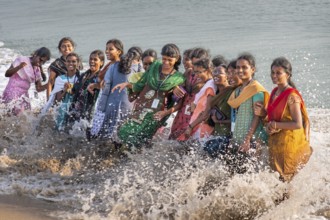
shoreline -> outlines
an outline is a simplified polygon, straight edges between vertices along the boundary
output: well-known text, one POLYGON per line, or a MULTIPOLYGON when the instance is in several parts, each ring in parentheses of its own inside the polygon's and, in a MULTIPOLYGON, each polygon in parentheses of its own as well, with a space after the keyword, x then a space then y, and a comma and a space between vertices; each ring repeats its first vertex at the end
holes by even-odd
POLYGON ((12 219, 15 220, 60 220, 57 218, 50 216, 50 212, 56 212, 62 209, 57 204, 35 199, 17 195, 0 195, 0 220, 8 220, 12 219))

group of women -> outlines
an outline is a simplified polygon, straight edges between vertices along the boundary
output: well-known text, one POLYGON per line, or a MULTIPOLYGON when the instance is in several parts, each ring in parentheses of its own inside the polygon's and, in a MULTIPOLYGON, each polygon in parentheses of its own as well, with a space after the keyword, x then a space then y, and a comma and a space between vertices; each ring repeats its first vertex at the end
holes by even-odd
POLYGON ((94 50, 89 57, 89 69, 82 74, 82 63, 79 56, 74 51, 75 45, 71 38, 66 37, 60 40, 58 47, 61 57, 52 62, 49 68, 48 82, 44 85, 40 82, 46 79, 41 67, 51 56, 49 50, 44 47, 37 50, 29 57, 18 57, 4 74, 10 78, 2 97, 2 103, 15 103, 10 114, 17 115, 30 108, 28 90, 31 83, 35 83, 37 92, 47 90, 47 102, 40 114, 46 114, 51 109, 56 109, 56 129, 65 130, 75 122, 85 120, 89 125, 86 131, 88 139, 99 138, 110 138, 114 143, 137 148, 150 145, 153 136, 162 129, 171 114, 176 113, 171 129, 169 139, 181 142, 189 140, 206 140, 203 144, 205 150, 211 155, 245 153, 257 152, 260 147, 268 145, 271 167, 278 172, 283 180, 290 180, 301 166, 307 162, 312 152, 309 142, 309 121, 304 101, 292 82, 292 66, 285 57, 276 58, 271 65, 271 78, 276 87, 270 94, 255 78, 256 70, 255 58, 249 53, 240 54, 236 59, 228 63, 222 55, 216 56, 211 60, 208 51, 202 48, 185 49, 182 59, 179 48, 174 44, 165 44, 161 50, 161 59, 157 59, 156 50, 150 49, 143 52, 139 47, 132 47, 125 54, 123 43, 117 39, 111 39, 106 44, 105 56, 101 50, 94 50), (183 61, 184 74, 178 70, 183 61))

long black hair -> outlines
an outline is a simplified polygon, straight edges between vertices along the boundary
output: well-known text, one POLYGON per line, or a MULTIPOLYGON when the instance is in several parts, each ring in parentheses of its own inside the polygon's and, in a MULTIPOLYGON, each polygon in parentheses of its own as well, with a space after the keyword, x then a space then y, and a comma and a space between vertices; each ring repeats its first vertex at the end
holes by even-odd
POLYGON ((137 60, 137 61, 141 60, 141 55, 143 55, 139 52, 142 52, 136 47, 131 47, 126 54, 121 57, 119 64, 119 72, 123 73, 124 74, 128 74, 131 72, 131 68, 133 60, 137 60))

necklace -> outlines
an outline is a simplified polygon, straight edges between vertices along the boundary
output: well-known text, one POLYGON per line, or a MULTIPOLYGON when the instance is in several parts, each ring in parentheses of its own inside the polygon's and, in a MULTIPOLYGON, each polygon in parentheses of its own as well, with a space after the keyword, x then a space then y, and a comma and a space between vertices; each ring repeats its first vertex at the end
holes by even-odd
POLYGON ((286 90, 289 85, 288 83, 284 88, 280 90, 280 89, 277 90, 275 94, 277 96, 279 96, 282 92, 286 90))
POLYGON ((174 69, 173 67, 170 72, 168 74, 164 74, 162 71, 162 66, 160 66, 159 71, 160 75, 160 79, 166 78, 169 74, 170 76, 173 71, 174 69))

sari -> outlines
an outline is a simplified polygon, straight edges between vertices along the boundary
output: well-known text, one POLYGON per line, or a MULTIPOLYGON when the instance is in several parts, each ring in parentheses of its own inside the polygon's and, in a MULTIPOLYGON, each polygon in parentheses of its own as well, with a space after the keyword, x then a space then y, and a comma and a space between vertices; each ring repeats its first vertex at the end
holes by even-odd
POLYGON ((160 121, 155 120, 153 117, 156 112, 172 107, 174 103, 172 96, 172 92, 173 88, 184 83, 185 79, 182 73, 177 71, 163 79, 160 79, 160 72, 162 63, 159 61, 155 61, 150 67, 142 76, 139 81, 133 84, 132 91, 139 94, 135 101, 132 114, 126 122, 119 127, 118 132, 118 136, 121 141, 129 147, 139 147, 150 144, 152 138, 159 128, 165 124, 168 117, 164 118, 160 121))
POLYGON ((9 78, 9 81, 3 93, 2 98, 3 103, 9 104, 11 111, 15 116, 22 112, 26 110, 31 110, 30 100, 28 91, 32 83, 36 83, 38 81, 42 79, 41 74, 40 68, 32 65, 29 57, 17 57, 12 64, 13 67, 16 67, 20 65, 20 63, 25 62, 27 65, 19 70, 9 78))
POLYGON ((282 129, 282 130, 269 136, 268 144, 269 146, 269 159, 271 168, 279 173, 282 179, 287 180, 291 179, 303 165, 307 163, 312 153, 312 149, 309 144, 309 120, 306 108, 303 100, 299 92, 293 88, 289 88, 284 91, 276 98, 274 96, 278 88, 276 88, 272 91, 270 100, 267 109, 267 116, 269 121, 286 122, 293 121, 289 109, 289 105, 295 103, 300 103, 302 117, 303 119, 303 127, 299 129, 291 130, 282 129))

